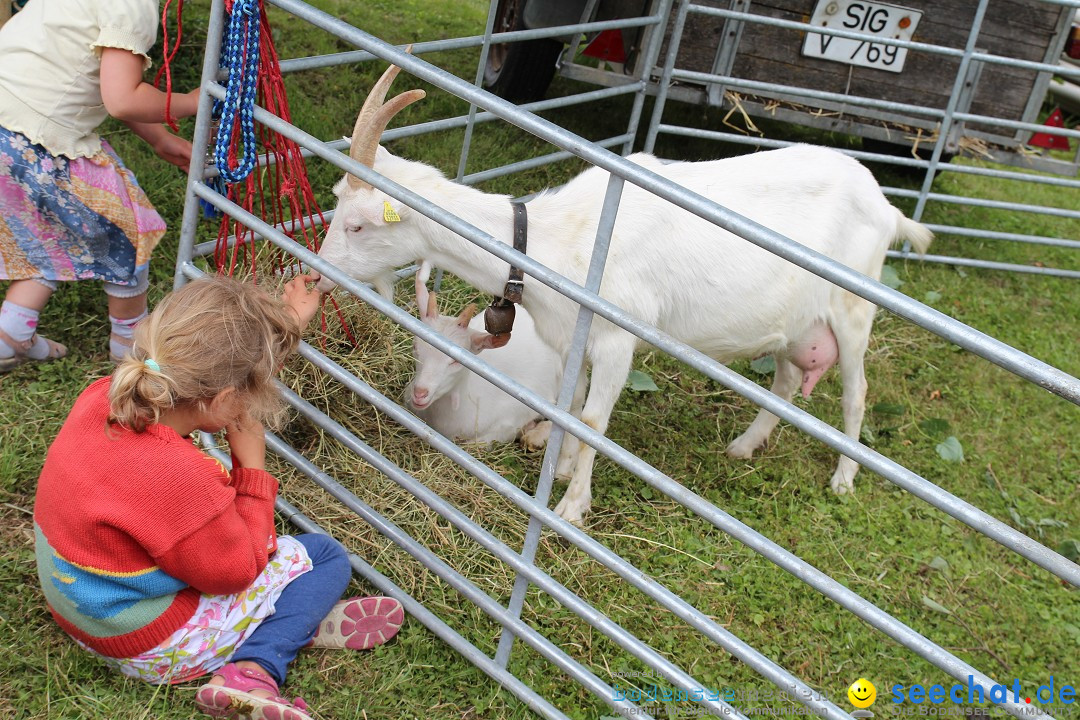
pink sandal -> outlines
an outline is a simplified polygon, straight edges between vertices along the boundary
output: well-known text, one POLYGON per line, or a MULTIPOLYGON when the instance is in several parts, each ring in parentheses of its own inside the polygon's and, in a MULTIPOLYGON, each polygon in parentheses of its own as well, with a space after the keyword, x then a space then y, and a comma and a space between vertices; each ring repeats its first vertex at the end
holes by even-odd
POLYGON ((321 623, 311 643, 311 647, 337 649, 367 650, 389 641, 400 629, 405 617, 403 608, 397 600, 387 597, 372 596, 339 601, 321 623))
POLYGON ((277 683, 266 673, 229 663, 213 674, 224 677, 224 685, 205 684, 197 690, 195 701, 201 711, 213 717, 237 720, 314 720, 306 711, 307 705, 302 698, 297 697, 291 702, 280 696, 277 683), (265 690, 272 694, 270 698, 264 698, 251 694, 251 690, 265 690))

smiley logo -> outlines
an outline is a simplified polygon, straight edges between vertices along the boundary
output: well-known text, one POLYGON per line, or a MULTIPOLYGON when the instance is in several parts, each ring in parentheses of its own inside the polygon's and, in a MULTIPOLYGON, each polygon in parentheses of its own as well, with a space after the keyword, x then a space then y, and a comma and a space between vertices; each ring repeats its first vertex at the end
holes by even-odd
POLYGON ((857 708, 864 709, 869 707, 876 701, 876 689, 874 685, 864 678, 859 678, 848 688, 848 697, 851 703, 857 708))

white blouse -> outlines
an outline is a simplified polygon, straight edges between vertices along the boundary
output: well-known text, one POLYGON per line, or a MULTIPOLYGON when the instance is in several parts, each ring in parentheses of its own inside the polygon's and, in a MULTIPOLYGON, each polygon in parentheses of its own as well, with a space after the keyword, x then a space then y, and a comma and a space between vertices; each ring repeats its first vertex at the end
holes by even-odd
POLYGON ((53 154, 71 158, 92 156, 101 150, 100 138, 94 131, 107 117, 100 90, 100 53, 106 47, 125 49, 144 57, 146 69, 151 65, 148 53, 157 36, 159 12, 158 0, 32 0, 0 29, 0 126, 21 133, 53 154))

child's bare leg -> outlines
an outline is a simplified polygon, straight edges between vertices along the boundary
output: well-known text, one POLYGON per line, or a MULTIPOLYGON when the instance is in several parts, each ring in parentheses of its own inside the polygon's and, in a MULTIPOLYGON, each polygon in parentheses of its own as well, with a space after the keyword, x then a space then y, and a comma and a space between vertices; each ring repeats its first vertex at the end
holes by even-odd
POLYGON ((23 280, 15 280, 11 282, 5 297, 5 302, 12 302, 25 308, 40 312, 45 306, 56 288, 53 282, 30 279, 23 280))

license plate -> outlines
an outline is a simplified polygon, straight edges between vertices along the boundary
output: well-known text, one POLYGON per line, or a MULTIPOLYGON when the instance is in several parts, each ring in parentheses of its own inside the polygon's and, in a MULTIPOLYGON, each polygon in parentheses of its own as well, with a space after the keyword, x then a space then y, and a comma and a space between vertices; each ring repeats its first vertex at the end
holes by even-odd
MULTIPOLYGON (((863 33, 877 37, 911 41, 922 14, 921 11, 894 5, 858 0, 819 0, 810 21, 810 25, 863 33)), ((876 42, 871 38, 858 40, 809 32, 806 36, 802 50, 803 55, 827 60, 899 73, 903 70, 908 49, 876 42)))

